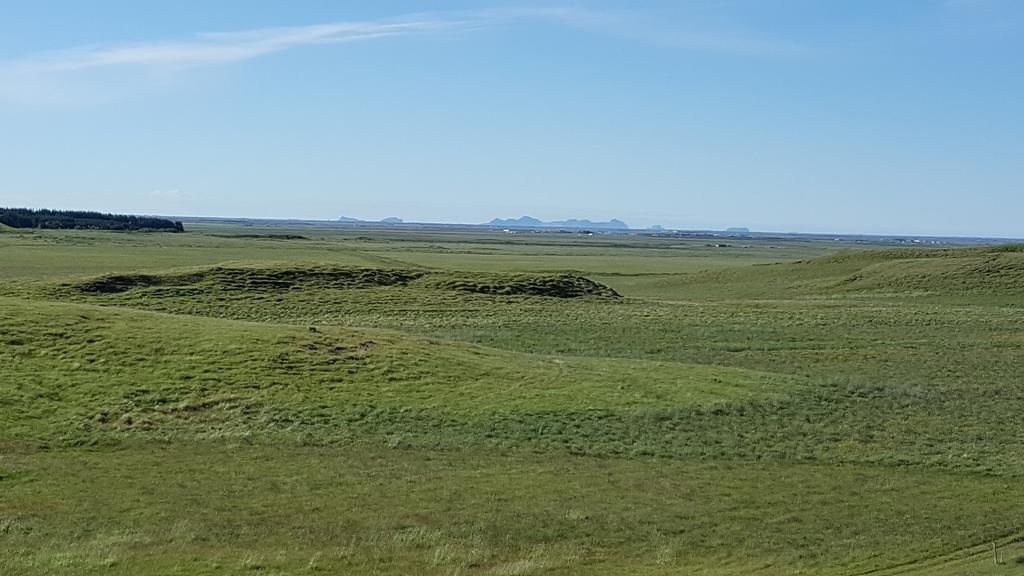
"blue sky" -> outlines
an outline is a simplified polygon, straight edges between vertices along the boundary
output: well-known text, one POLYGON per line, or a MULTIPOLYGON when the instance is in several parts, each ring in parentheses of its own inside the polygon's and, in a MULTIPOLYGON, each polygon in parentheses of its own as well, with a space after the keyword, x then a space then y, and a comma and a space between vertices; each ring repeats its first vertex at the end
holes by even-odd
POLYGON ((371 219, 395 215, 413 221, 472 222, 528 214, 544 219, 619 217, 632 225, 700 229, 746 226, 757 230, 1024 237, 1024 2, 1002 0, 570 2, 344 2, 324 1, 152 2, 95 0, 91 2, 7 2, 0 25, 0 204, 160 214, 330 219, 343 215, 371 219))

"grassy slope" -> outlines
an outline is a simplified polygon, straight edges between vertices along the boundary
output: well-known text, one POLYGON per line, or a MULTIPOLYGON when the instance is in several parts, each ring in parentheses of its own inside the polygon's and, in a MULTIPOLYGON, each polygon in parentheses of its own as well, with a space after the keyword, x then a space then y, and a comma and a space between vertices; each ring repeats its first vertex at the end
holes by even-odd
MULTIPOLYGON (((617 279, 654 299, 564 299, 473 294, 417 284, 356 289, 315 285, 284 291, 242 286, 157 286, 113 294, 85 294, 54 286, 6 285, 15 298, 0 298, 1 385, 0 566, 13 573, 245 573, 258 568, 273 572, 450 573, 852 573, 901 565, 926 572, 984 570, 983 555, 961 560, 955 551, 1024 532, 1024 513, 1020 508, 1024 423, 1019 413, 1022 309, 1013 305, 1014 286, 988 282, 993 275, 962 261, 979 258, 1013 271, 1012 251, 979 255, 975 252, 848 255, 810 262, 695 275, 638 275, 639 263, 617 279), (851 290, 840 281, 857 274, 886 280, 851 290), (930 296, 899 275, 928 272, 930 296), (968 291, 950 270, 976 276, 968 291), (862 275, 881 263, 883 274, 862 275)), ((36 250, 81 275, 116 257, 127 263, 162 238, 123 236, 120 256, 102 252, 76 270, 59 244, 36 250)), ((250 259, 310 259, 308 246, 285 249, 286 240, 251 240, 250 259)), ((236 249, 199 236, 196 250, 172 249, 180 264, 198 265, 236 249)), ((410 244, 382 243, 372 255, 407 253, 410 244)), ((577 247, 523 247, 516 258, 577 247)), ((46 276, 24 265, 27 276, 46 276)))
POLYGON ((647 295, 675 298, 696 298, 701 300, 830 297, 883 297, 898 298, 931 296, 964 298, 1019 296, 1024 293, 1024 244, 1003 246, 948 249, 902 249, 842 252, 835 255, 809 260, 771 264, 762 266, 707 271, 696 274, 657 278, 638 288, 647 295))
MULTIPOLYGON (((0 297, 0 321, 5 327, 0 355, 9 383, 1 400, 9 423, 0 436, 12 441, 56 442, 64 445, 100 442, 125 435, 163 438, 268 435, 329 443, 369 432, 391 437, 403 433, 437 442, 483 438, 485 433, 513 435, 522 423, 546 415, 598 415, 627 422, 649 414, 748 398, 776 398, 798 386, 796 379, 745 370, 643 360, 614 361, 600 358, 554 358, 411 337, 384 331, 323 328, 315 332, 302 328, 117 310, 82 305, 28 302, 0 297)), ((569 430, 552 429, 544 442, 568 444, 573 438, 569 430)))

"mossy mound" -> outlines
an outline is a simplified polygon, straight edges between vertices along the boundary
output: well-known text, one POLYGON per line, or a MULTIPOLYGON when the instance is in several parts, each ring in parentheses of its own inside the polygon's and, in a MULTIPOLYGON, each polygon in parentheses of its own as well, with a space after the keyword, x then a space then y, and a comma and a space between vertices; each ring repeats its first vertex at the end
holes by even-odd
POLYGON ((120 293, 136 288, 159 286, 195 286, 212 289, 247 291, 271 291, 313 288, 368 288, 405 284, 422 276, 423 272, 410 270, 319 266, 264 267, 234 267, 219 266, 194 271, 156 275, 143 274, 109 275, 91 279, 72 286, 80 292, 89 293, 120 293))
POLYGON ((564 298, 595 297, 619 297, 619 294, 609 287, 580 276, 569 274, 532 274, 528 275, 493 275, 439 280, 432 283, 434 287, 445 289, 482 294, 509 296, 519 295, 564 298))
POLYGON ((288 266, 221 266, 160 274, 123 274, 102 276, 66 286, 79 293, 90 294, 116 294, 138 289, 149 289, 148 293, 166 295, 183 291, 258 293, 310 289, 354 289, 402 286, 418 280, 415 287, 501 296, 535 296, 561 298, 598 297, 619 297, 613 289, 583 277, 571 274, 496 274, 433 272, 420 270, 312 265, 292 265, 288 266))

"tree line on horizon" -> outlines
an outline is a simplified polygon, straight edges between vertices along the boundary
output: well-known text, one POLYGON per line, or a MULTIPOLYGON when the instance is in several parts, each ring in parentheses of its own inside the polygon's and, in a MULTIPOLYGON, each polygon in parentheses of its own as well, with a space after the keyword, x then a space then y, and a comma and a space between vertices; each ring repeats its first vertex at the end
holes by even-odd
POLYGON ((184 232, 183 222, 166 219, 146 216, 109 214, 90 211, 57 210, 17 208, 0 208, 0 223, 13 228, 66 229, 82 229, 128 231, 145 230, 177 232, 184 232))

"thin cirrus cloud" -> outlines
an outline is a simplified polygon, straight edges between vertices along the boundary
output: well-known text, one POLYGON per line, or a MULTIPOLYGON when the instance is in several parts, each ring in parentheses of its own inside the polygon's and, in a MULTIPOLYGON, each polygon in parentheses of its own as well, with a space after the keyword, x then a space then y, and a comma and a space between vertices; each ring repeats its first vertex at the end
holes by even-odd
POLYGON ((501 8, 471 12, 453 12, 418 14, 395 19, 374 21, 345 21, 299 26, 198 34, 187 39, 108 45, 93 45, 39 53, 0 63, 0 99, 35 103, 58 102, 62 95, 81 102, 104 93, 104 84, 133 71, 161 71, 240 62, 304 46, 335 44, 446 32, 459 32, 529 22, 539 22, 668 47, 743 56, 775 57, 797 55, 799 47, 751 36, 688 30, 668 30, 638 12, 600 12, 578 8, 548 7, 544 8, 501 8))
POLYGON ((245 61, 303 46, 336 44, 468 28, 470 23, 459 19, 424 18, 384 21, 352 21, 289 27, 270 28, 236 32, 204 33, 187 39, 111 45, 92 45, 63 50, 43 52, 0 63, 0 101, 37 106, 74 106, 96 104, 142 89, 153 79, 145 74, 245 61))
POLYGON ((341 22, 305 26, 274 28, 237 32, 200 34, 189 40, 131 44, 115 46, 85 47, 45 53, 29 57, 14 63, 11 67, 46 72, 74 71, 113 66, 203 65, 241 61, 305 45, 331 44, 413 34, 457 28, 460 23, 455 21, 423 20, 398 22, 341 22))

